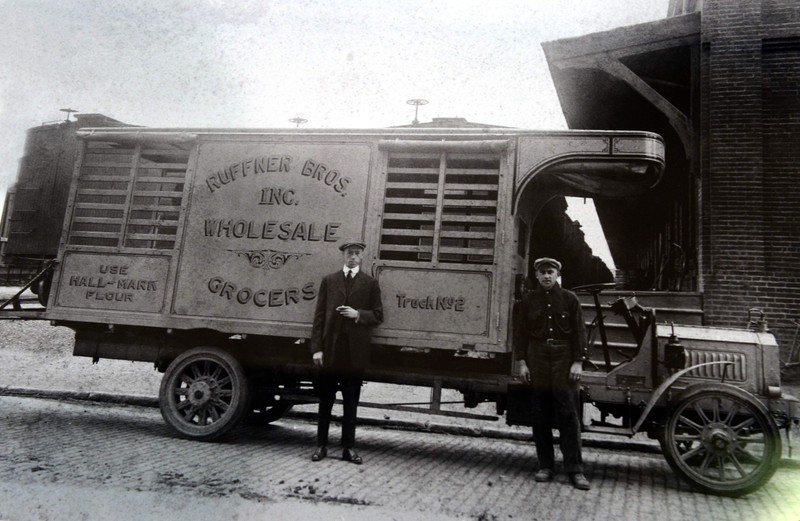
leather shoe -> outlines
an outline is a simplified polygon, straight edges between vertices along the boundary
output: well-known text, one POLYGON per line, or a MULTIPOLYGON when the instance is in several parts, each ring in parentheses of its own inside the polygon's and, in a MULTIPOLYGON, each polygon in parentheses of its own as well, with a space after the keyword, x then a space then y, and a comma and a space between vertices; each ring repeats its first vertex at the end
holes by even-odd
POLYGON ((345 448, 343 451, 343 460, 356 464, 362 464, 363 460, 357 453, 354 449, 350 448, 345 448))
POLYGON ((547 482, 551 481, 554 477, 554 470, 547 468, 542 468, 537 471, 534 476, 534 480, 537 482, 547 482))
POLYGON ((571 473, 570 476, 570 480, 574 488, 581 490, 590 490, 590 484, 586 477, 581 473, 571 473))
POLYGON ((315 462, 319 461, 323 459, 327 456, 327 448, 324 446, 319 446, 312 455, 311 460, 315 462))

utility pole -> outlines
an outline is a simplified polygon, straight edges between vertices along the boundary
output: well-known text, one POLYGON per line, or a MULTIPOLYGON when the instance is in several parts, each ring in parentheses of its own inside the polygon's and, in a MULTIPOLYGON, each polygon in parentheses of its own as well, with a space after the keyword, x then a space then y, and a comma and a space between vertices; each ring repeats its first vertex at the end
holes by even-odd
POLYGON ((415 113, 414 118, 411 125, 419 125, 418 116, 418 110, 419 106, 428 104, 428 100, 422 99, 407 99, 407 104, 415 106, 415 113))
POLYGON ((62 112, 66 112, 67 114, 66 120, 64 121, 68 122, 70 121, 70 117, 71 113, 75 113, 79 111, 74 109, 68 108, 63 108, 59 110, 62 112))
POLYGON ((296 124, 296 128, 299 128, 299 125, 302 124, 307 123, 308 120, 303 118, 298 115, 293 118, 290 118, 289 121, 294 123, 296 124))

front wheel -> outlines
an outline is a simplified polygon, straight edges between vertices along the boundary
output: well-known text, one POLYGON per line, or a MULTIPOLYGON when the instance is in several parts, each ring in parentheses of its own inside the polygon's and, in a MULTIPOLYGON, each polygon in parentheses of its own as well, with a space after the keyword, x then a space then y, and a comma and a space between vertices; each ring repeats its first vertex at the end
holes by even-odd
POLYGON ((247 410, 249 399, 249 388, 243 369, 237 360, 230 354, 220 349, 211 347, 198 347, 181 354, 169 365, 162 379, 159 394, 159 404, 163 419, 183 437, 196 440, 207 441, 218 438, 234 427, 241 419, 247 410))
POLYGON ((781 442, 778 427, 763 404, 750 394, 730 385, 712 384, 692 387, 679 394, 670 408, 659 439, 666 459, 672 469, 693 487, 705 493, 736 497, 752 492, 767 482, 777 469, 781 452, 781 442))

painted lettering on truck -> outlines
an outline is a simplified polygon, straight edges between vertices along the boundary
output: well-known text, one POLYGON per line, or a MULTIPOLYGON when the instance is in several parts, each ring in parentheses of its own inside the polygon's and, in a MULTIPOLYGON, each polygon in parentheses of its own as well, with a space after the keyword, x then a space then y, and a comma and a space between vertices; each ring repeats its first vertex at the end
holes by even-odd
POLYGON ((336 222, 323 224, 311 222, 277 221, 267 221, 220 219, 205 219, 204 236, 209 237, 230 238, 267 239, 276 239, 284 241, 314 241, 335 242, 339 239, 338 233, 341 223, 336 222))
MULTIPOLYGON (((252 158, 247 158, 229 165, 207 176, 206 183, 208 190, 212 193, 240 179, 245 178, 249 175, 256 175, 268 173, 291 173, 292 156, 259 156, 252 158)), ((330 187, 344 198, 348 186, 351 182, 350 178, 345 176, 335 169, 330 167, 324 163, 313 159, 307 159, 299 172, 302 176, 321 182, 330 187)), ((299 204, 294 199, 292 193, 282 197, 284 204, 299 204)), ((264 197, 273 194, 262 194, 262 202, 264 197)))
POLYGON ((235 283, 229 282, 221 277, 212 277, 208 283, 208 288, 211 293, 230 301, 245 305, 251 304, 260 307, 279 307, 298 303, 302 300, 313 300, 317 296, 317 291, 313 282, 308 282, 300 288, 295 287, 271 289, 254 289, 247 287, 238 287, 235 283))
POLYGON ((252 175, 267 173, 271 173, 290 172, 291 157, 287 156, 258 156, 260 157, 249 158, 233 163, 226 167, 213 173, 206 178, 206 185, 211 193, 239 179, 252 175))

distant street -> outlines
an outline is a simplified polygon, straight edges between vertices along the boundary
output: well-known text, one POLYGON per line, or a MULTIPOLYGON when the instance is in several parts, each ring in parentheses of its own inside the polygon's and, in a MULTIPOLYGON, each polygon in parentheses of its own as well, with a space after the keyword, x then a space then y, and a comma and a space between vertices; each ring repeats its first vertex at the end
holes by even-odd
POLYGON ((342 461, 338 452, 319 463, 310 463, 315 427, 308 419, 290 418, 268 427, 241 427, 221 443, 202 443, 179 439, 166 427, 157 409, 0 396, 2 451, 0 455, 0 520, 139 519, 313 519, 402 520, 471 519, 480 520, 533 519, 550 520, 599 519, 744 520, 797 521, 800 517, 800 466, 784 465, 762 490, 738 500, 696 494, 674 476, 660 455, 586 448, 587 473, 594 487, 589 492, 575 491, 561 474, 555 483, 537 484, 532 481, 533 447, 524 441, 461 436, 363 426, 359 429, 359 446, 366 463, 360 467, 342 461))

